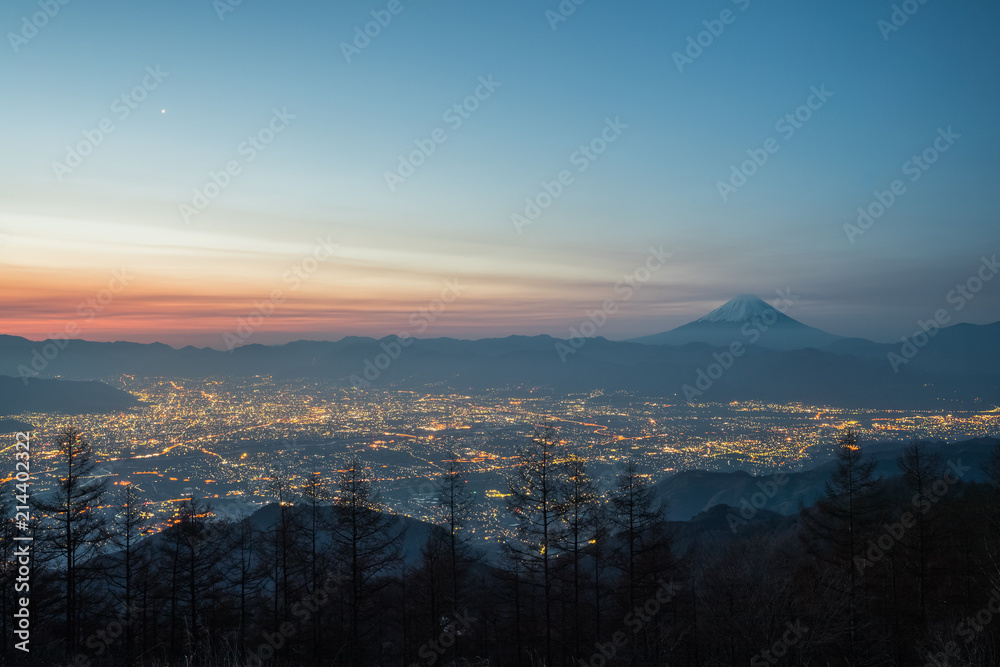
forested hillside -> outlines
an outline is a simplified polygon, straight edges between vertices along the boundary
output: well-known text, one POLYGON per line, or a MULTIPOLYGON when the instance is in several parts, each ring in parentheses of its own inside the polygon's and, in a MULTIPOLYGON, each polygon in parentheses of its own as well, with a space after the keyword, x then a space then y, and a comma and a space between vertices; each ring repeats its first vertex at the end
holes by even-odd
POLYGON ((48 665, 593 665, 994 665, 998 663, 1000 585, 1000 453, 983 463, 987 483, 967 481, 972 468, 915 442, 902 452, 893 475, 880 477, 851 432, 846 433, 819 500, 792 517, 720 504, 684 522, 669 522, 653 480, 634 464, 625 464, 611 488, 600 488, 581 459, 565 454, 552 431, 542 431, 518 450, 521 464, 509 482, 507 501, 512 534, 495 560, 477 550, 464 523, 474 502, 455 463, 440 477, 439 522, 434 528, 385 512, 371 471, 358 460, 329 480, 318 474, 297 489, 277 479, 272 490, 281 501, 246 517, 220 517, 199 499, 186 501, 174 522, 155 534, 145 517, 142 492, 133 484, 109 486, 93 477, 90 448, 82 433, 70 429, 59 438, 63 480, 57 493, 34 499, 28 528, 14 524, 15 480, 4 487, 2 616, 6 663, 48 665), (31 654, 17 651, 19 597, 30 596, 31 654), (33 536, 28 578, 19 571, 23 543, 13 537, 33 536))

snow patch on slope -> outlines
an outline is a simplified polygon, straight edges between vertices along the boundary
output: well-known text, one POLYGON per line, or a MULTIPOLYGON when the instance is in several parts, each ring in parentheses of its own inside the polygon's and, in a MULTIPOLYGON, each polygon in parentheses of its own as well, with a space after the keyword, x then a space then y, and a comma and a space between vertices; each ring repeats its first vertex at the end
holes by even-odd
POLYGON ((742 294, 700 318, 695 322, 745 322, 768 311, 775 309, 756 295, 748 294, 742 294))

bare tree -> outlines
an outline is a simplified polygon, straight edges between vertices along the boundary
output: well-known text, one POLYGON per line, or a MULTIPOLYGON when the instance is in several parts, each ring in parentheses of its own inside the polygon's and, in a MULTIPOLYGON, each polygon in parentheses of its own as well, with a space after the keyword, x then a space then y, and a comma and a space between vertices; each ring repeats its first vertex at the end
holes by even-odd
POLYGON ((137 575, 149 565, 148 551, 139 549, 139 540, 148 532, 148 521, 143 512, 144 500, 135 485, 126 481, 124 486, 113 522, 110 537, 111 542, 115 549, 109 555, 112 565, 109 569, 111 589, 124 612, 123 616, 126 620, 124 626, 125 654, 126 664, 131 665, 134 658, 134 634, 137 592, 135 586, 137 575))
MULTIPOLYGON (((596 553, 598 537, 603 537, 600 513, 600 490, 598 482, 588 474, 585 459, 576 455, 569 455, 565 462, 564 517, 566 529, 563 533, 564 549, 570 557, 573 622, 573 655, 581 656, 582 637, 585 632, 582 616, 583 612, 583 603, 581 597, 585 577, 581 571, 581 563, 584 552, 589 548, 596 553)), ((592 553, 596 560, 598 554, 592 553)))
MULTIPOLYGON (((914 516, 915 526, 905 536, 901 543, 904 549, 913 553, 917 564, 916 571, 919 620, 919 632, 923 633, 927 627, 928 615, 928 586, 930 561, 935 540, 932 533, 936 523, 938 514, 934 512, 917 511, 910 513, 914 516)), ((925 499, 934 483, 942 478, 943 468, 940 456, 928 454, 924 443, 912 442, 897 460, 905 482, 916 498, 925 499)))
POLYGON ((401 542, 404 530, 398 527, 397 518, 382 511, 380 493, 365 466, 355 457, 347 463, 346 469, 341 471, 338 483, 338 496, 335 502, 336 523, 333 529, 333 539, 343 566, 345 578, 349 581, 346 591, 349 617, 348 625, 349 637, 347 663, 363 664, 363 637, 366 633, 363 615, 366 603, 377 595, 380 590, 390 583, 388 577, 401 563, 401 542))
POLYGON ((845 583, 848 615, 848 659, 851 664, 857 664, 859 636, 858 580, 867 562, 864 556, 865 544, 877 519, 879 510, 876 495, 879 479, 874 476, 875 460, 862 461, 862 450, 853 431, 848 429, 840 439, 837 454, 836 466, 825 486, 824 494, 812 508, 801 510, 800 515, 803 538, 813 554, 839 571, 845 583))
MULTIPOLYGON (((309 561, 309 594, 313 595, 319 590, 320 584, 321 561, 320 544, 320 533, 323 523, 320 511, 322 505, 332 503, 333 496, 330 492, 320 472, 314 472, 307 480, 302 489, 309 513, 308 519, 309 561)), ((312 644, 313 663, 318 665, 322 651, 323 637, 321 630, 323 610, 320 606, 311 616, 312 644)))
POLYGON ((508 480, 507 506, 516 519, 520 543, 507 543, 515 557, 521 560, 530 574, 541 576, 543 599, 545 634, 543 660, 550 665, 552 658, 553 561, 562 539, 563 521, 566 510, 565 497, 565 468, 562 459, 562 447, 558 444, 554 429, 548 426, 534 434, 528 445, 517 448, 519 464, 508 480))
POLYGON ((237 609, 235 637, 238 652, 247 649, 247 633, 254 615, 252 610, 258 608, 258 597, 265 585, 265 578, 261 572, 262 568, 261 548, 258 543, 261 531, 254 524, 250 517, 242 517, 232 524, 233 535, 223 560, 224 581, 235 597, 233 606, 237 609))
POLYGON ((467 561, 471 556, 471 546, 463 534, 475 501, 474 495, 469 491, 463 468, 453 453, 445 464, 445 469, 438 487, 438 502, 442 511, 444 528, 447 533, 448 554, 450 563, 451 603, 452 619, 456 618, 460 602, 460 580, 467 561))
POLYGON ((61 571, 65 586, 65 622, 64 635, 66 655, 75 653, 79 638, 80 591, 88 576, 86 564, 108 538, 106 516, 97 510, 107 490, 107 480, 95 477, 96 466, 92 456, 92 448, 77 428, 69 427, 55 438, 57 472, 58 478, 53 492, 48 496, 34 500, 35 508, 44 515, 43 536, 47 547, 63 565, 61 571))
POLYGON ((650 581, 648 576, 654 574, 657 567, 665 567, 669 552, 669 542, 665 529, 666 505, 657 499, 656 491, 648 475, 642 473, 637 463, 629 459, 618 476, 615 489, 611 493, 611 521, 623 543, 625 576, 627 577, 628 607, 632 608, 637 604, 640 590, 644 586, 649 589, 655 588, 655 577, 650 581))

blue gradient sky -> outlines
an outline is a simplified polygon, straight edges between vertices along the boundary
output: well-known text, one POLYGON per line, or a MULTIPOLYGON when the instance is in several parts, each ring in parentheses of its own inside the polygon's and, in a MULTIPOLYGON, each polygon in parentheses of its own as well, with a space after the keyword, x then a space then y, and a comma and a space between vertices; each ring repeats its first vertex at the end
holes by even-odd
MULTIPOLYGON (((673 255, 598 333, 613 339, 643 335, 682 325, 739 293, 754 292, 768 300, 787 286, 798 298, 788 315, 835 333, 895 341, 946 303, 946 295, 1000 249, 997 121, 1000 7, 994 3, 929 0, 886 40, 876 23, 891 16, 893 3, 856 0, 841 3, 751 2, 586 2, 553 31, 544 13, 558 2, 401 0, 402 10, 348 65, 339 46, 389 1, 340 3, 244 1, 220 19, 211 1, 71 1, 15 51, 10 39, 39 8, 37 1, 9 0, 0 8, 3 159, 0 163, 0 277, 5 333, 45 338, 79 317, 78 305, 105 288, 115 268, 135 277, 94 320, 81 325, 81 337, 222 346, 222 336, 276 288, 286 296, 252 342, 397 333, 455 277, 464 289, 423 335, 482 336, 547 333, 563 337, 645 260, 651 244, 673 255), (185 222, 178 209, 238 152, 240 144, 267 124, 278 107, 296 118, 204 211, 185 222), (874 225, 850 244, 843 227, 896 178, 908 189, 874 225), (518 234, 510 218, 564 168, 575 180, 532 224, 518 234), (384 175, 438 127, 449 137, 395 192, 388 189, 384 175), (771 136, 781 148, 725 202, 716 184, 771 136), (105 117, 116 127, 73 172, 58 180, 52 166, 105 117), (726 8, 736 19, 680 74, 672 57, 726 8), (962 137, 914 183, 901 168, 948 126, 962 137), (813 85, 834 94, 790 139, 775 130, 775 121, 805 102, 813 85), (490 76, 501 85, 458 129, 451 129, 441 115, 490 76), (338 242, 340 251, 293 290, 281 277, 308 257, 320 236, 338 242), (608 117, 629 127, 581 174, 570 156, 600 133, 608 117), (169 75, 122 121, 110 106, 157 66, 169 75)), ((1000 320, 1000 280, 986 285, 953 320, 983 323, 1000 320)))

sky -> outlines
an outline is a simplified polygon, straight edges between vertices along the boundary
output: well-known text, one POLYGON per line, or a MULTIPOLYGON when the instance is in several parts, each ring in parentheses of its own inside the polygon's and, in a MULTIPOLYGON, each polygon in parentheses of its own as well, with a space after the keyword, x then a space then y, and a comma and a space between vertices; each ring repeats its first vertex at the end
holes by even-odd
POLYGON ((740 293, 794 295, 787 315, 837 334, 895 342, 943 307, 955 322, 989 323, 1000 319, 1000 281, 976 282, 984 264, 1000 250, 997 103, 1000 5, 984 1, 697 2, 367 0, 347 3, 216 0, 149 1, 7 0, 0 8, 0 128, 0 332, 38 340, 71 329, 81 338, 224 347, 224 336, 242 325, 250 343, 401 333, 417 313, 432 313, 421 336, 485 337, 544 334, 563 337, 608 301, 615 309, 597 333, 613 340, 651 334, 685 324, 740 293), (949 294, 960 285, 975 289, 959 311, 949 294))

